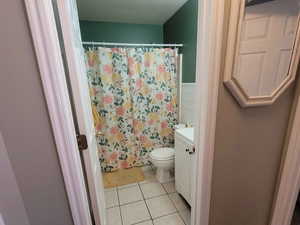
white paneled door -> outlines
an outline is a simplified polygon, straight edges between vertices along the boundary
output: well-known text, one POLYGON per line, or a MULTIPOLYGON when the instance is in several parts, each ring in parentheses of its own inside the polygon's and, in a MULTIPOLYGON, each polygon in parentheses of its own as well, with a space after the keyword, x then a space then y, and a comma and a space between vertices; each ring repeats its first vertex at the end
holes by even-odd
POLYGON ((296 34, 298 23, 298 17, 299 9, 298 0, 276 0, 261 4, 250 6, 245 8, 245 16, 243 19, 237 63, 234 73, 234 77, 242 87, 248 96, 270 96, 288 75, 296 34))
POLYGON ((82 45, 77 8, 75 0, 68 0, 64 1, 57 1, 64 42, 65 50, 69 72, 73 98, 79 130, 80 133, 86 135, 88 147, 87 149, 83 151, 83 159, 87 178, 93 216, 95 220, 95 225, 106 225, 105 210, 104 189, 102 181, 102 175, 99 160, 94 126, 91 106, 89 92, 88 82, 86 73, 86 69, 84 61, 84 53, 82 45))

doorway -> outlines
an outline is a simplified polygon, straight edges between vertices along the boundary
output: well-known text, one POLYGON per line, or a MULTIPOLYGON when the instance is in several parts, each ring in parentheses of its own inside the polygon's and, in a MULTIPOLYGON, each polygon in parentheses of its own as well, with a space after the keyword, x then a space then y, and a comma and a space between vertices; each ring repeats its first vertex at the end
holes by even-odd
MULTIPOLYGON (((170 2, 162 7, 159 3, 133 5, 117 2, 120 8, 102 3, 77 2, 79 14, 75 9, 75 1, 69 11, 72 16, 71 25, 76 33, 75 37, 68 36, 64 22, 61 24, 68 68, 71 74, 77 74, 77 76, 69 76, 76 115, 80 133, 87 133, 88 153, 83 152, 84 163, 90 195, 90 200, 96 224, 101 222, 105 210, 107 224, 169 223, 191 224, 192 180, 182 181, 181 170, 192 174, 194 158, 193 135, 196 108, 194 102, 190 100, 194 94, 196 62, 197 22, 197 0, 175 2, 170 2), (149 13, 151 8, 163 8, 155 14, 149 13), (189 33, 189 39, 182 37, 181 33, 189 33), (132 14, 139 9, 141 16, 132 14), (104 195, 105 205, 100 203, 104 195), (69 44, 73 37, 74 45, 69 44), (80 25, 81 37, 78 33, 80 25), (83 108, 90 107, 90 111, 83 108), (187 26, 193 24, 192 28, 187 26), (185 152, 182 156, 181 151, 185 152)), ((64 12, 60 11, 60 18, 64 12)))
MULTIPOLYGON (((88 212, 91 211, 96 221, 98 212, 100 220, 104 219, 105 212, 95 209, 94 207, 104 208, 96 202, 104 203, 101 193, 92 193, 102 189, 97 189, 100 180, 92 179, 88 181, 89 195, 96 197, 91 199, 90 210, 87 204, 86 196, 79 159, 78 149, 74 133, 75 129, 72 123, 72 115, 62 63, 54 21, 54 17, 51 11, 52 7, 51 2, 26 1, 26 6, 39 63, 44 88, 58 150, 70 203, 72 213, 75 224, 91 224, 88 212)), ((197 37, 197 96, 205 101, 198 101, 196 110, 201 115, 197 119, 195 129, 196 137, 195 141, 196 149, 205 149, 194 153, 196 160, 195 167, 195 178, 191 181, 192 207, 192 224, 207 224, 208 218, 210 181, 212 168, 213 136, 208 135, 214 133, 217 96, 216 84, 218 83, 218 70, 220 59, 220 49, 222 25, 222 4, 201 1, 199 8, 199 28, 198 33, 202 33, 201 37, 197 37), (208 71, 213 76, 199 76, 199 73, 205 75, 208 71), (195 215, 195 211, 200 212, 195 215)), ((76 114, 79 124, 80 132, 86 133, 89 151, 83 151, 92 166, 86 168, 86 172, 91 174, 90 178, 97 175, 99 165, 92 156, 98 148, 91 148, 97 142, 93 142, 96 136, 93 124, 91 108, 80 107, 86 98, 90 98, 89 94, 84 94, 83 88, 77 84, 87 85, 87 82, 79 82, 84 76, 80 77, 83 63, 77 60, 82 52, 80 36, 76 35, 77 28, 76 21, 77 16, 73 1, 59 2, 58 7, 60 20, 64 36, 68 41, 64 41, 68 63, 68 68, 71 75, 72 89, 79 89, 74 91, 80 97, 75 100, 77 105, 76 114)), ((195 149, 191 148, 191 156, 195 149)), ((100 224, 106 224, 105 220, 100 224)))
MULTIPOLYGON (((52 6, 46 1, 25 1, 27 8, 35 46, 41 71, 41 75, 46 96, 56 141, 66 184, 66 187, 75 224, 91 224, 88 218, 84 189, 81 182, 83 180, 79 164, 76 150, 78 150, 75 144, 75 136, 71 133, 75 131, 67 115, 72 118, 69 108, 69 104, 68 94, 65 93, 66 87, 64 77, 64 72, 61 68, 62 63, 58 54, 56 31, 53 27, 53 17, 49 11, 52 6), (76 162, 71 161, 69 158, 75 159, 76 162), (77 184, 73 181, 79 181, 77 184), (47 37, 47 41, 43 37, 47 37)), ((214 129, 216 106, 218 92, 217 89, 219 79, 217 74, 219 74, 220 51, 221 35, 223 26, 222 21, 222 10, 217 10, 225 6, 221 3, 210 3, 213 1, 200 1, 199 13, 200 17, 199 29, 203 35, 198 41, 197 70, 197 74, 208 74, 212 76, 200 76, 197 82, 197 87, 202 90, 196 95, 204 101, 199 102, 199 118, 197 125, 198 133, 196 132, 197 141, 196 148, 201 147, 202 151, 196 152, 197 158, 200 165, 197 167, 195 191, 193 207, 193 211, 197 211, 197 215, 193 214, 192 224, 208 224, 211 174, 211 170, 213 151, 214 129), (201 93, 201 98, 197 95, 201 93)), ((281 209, 281 213, 273 214, 278 218, 285 218, 282 214, 286 212, 281 209)))

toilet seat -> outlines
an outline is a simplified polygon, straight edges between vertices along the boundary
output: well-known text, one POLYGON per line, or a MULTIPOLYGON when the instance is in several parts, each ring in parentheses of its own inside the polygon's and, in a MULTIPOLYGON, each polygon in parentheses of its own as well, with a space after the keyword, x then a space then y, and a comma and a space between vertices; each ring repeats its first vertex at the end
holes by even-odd
POLYGON ((173 160, 175 156, 175 149, 173 148, 156 148, 158 149, 155 149, 150 153, 150 157, 155 160, 173 160))

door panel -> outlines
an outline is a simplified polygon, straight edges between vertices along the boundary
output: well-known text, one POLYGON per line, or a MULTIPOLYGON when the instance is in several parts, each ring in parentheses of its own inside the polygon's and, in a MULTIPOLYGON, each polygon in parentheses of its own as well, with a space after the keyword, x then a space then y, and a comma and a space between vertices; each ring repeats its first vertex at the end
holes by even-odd
POLYGON ((177 192, 179 192, 185 199, 190 205, 191 203, 191 187, 192 167, 192 155, 188 152, 185 150, 190 150, 191 146, 187 143, 180 137, 176 137, 175 140, 175 184, 177 192))
POLYGON ((295 38, 298 20, 298 6, 296 0, 278 0, 262 4, 251 6, 245 8, 245 17, 242 26, 240 48, 236 70, 234 76, 244 88, 247 95, 250 96, 269 96, 275 91, 274 87, 278 87, 287 77, 289 69, 295 38), (270 74, 267 76, 262 76, 262 74, 270 74))
POLYGON ((58 6, 60 18, 67 61, 70 77, 71 87, 78 125, 80 133, 87 136, 88 149, 83 151, 83 161, 86 172, 91 203, 93 213, 96 225, 106 225, 105 210, 104 188, 103 188, 101 167, 99 161, 97 144, 92 113, 88 82, 86 74, 86 69, 84 59, 84 53, 82 45, 79 23, 76 3, 75 0, 68 0, 64 1, 58 1, 58 6))

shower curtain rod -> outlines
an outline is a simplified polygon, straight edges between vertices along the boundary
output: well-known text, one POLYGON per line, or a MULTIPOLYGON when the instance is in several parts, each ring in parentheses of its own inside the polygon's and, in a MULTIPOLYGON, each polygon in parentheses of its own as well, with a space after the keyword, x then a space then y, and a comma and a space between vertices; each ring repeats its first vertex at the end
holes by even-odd
POLYGON ((118 43, 102 42, 82 42, 83 45, 101 45, 105 46, 104 45, 112 46, 116 45, 114 46, 145 46, 162 47, 183 47, 183 44, 143 44, 127 43, 118 43))

